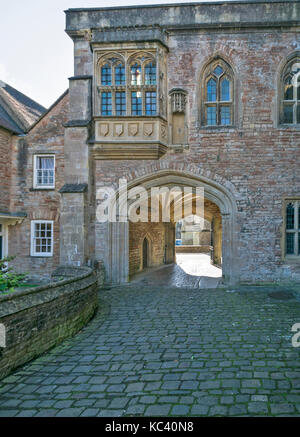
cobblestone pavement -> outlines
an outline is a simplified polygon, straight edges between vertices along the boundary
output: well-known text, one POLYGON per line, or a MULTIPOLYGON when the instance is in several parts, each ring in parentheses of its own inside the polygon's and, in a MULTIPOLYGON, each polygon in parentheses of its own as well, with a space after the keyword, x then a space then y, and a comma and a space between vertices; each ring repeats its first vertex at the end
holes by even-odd
POLYGON ((112 289, 100 293, 101 310, 89 325, 76 336, 20 369, 0 383, 0 416, 208 416, 300 415, 300 389, 299 350, 291 345, 291 325, 300 322, 300 303, 286 295, 270 296, 267 289, 230 292, 222 289, 201 290, 197 289, 143 288, 132 285, 112 289))
POLYGON ((136 283, 140 282, 143 285, 149 285, 159 287, 162 283, 166 287, 175 288, 173 287, 186 288, 217 288, 222 276, 222 270, 210 264, 210 255, 203 253, 180 253, 176 255, 177 264, 171 264, 149 269, 137 274, 134 278, 133 282, 136 283))

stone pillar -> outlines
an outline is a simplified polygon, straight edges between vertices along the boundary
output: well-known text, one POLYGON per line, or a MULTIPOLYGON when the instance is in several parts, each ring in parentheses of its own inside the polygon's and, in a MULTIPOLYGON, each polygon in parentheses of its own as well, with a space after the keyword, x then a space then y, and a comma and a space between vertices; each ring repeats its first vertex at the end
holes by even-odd
POLYGON ((128 282, 129 278, 129 222, 118 222, 110 223, 111 247, 111 262, 110 267, 108 272, 109 282, 115 283, 119 283, 128 282))
POLYGON ((69 112, 69 120, 65 127, 65 139, 64 143, 65 161, 65 184, 60 191, 61 197, 60 263, 79 266, 94 261, 94 253, 90 253, 88 242, 89 226, 89 213, 88 205, 93 203, 95 194, 91 185, 92 177, 92 167, 88 144, 91 130, 92 118, 92 55, 86 35, 77 35, 74 40, 75 68, 76 76, 69 78, 69 97, 70 101, 69 112))
POLYGON ((86 264, 88 259, 87 242, 86 234, 87 234, 86 218, 87 214, 87 184, 65 184, 63 188, 60 190, 61 196, 61 212, 60 223, 61 227, 60 244, 60 264, 63 265, 82 266, 86 264))
POLYGON ((213 260, 213 264, 220 266, 221 266, 222 262, 222 219, 220 215, 218 215, 214 217, 213 222, 213 255, 214 253, 213 260))
POLYGON ((166 264, 174 263, 175 261, 175 224, 173 223, 165 223, 165 240, 166 250, 165 255, 166 253, 166 258, 165 260, 166 264))

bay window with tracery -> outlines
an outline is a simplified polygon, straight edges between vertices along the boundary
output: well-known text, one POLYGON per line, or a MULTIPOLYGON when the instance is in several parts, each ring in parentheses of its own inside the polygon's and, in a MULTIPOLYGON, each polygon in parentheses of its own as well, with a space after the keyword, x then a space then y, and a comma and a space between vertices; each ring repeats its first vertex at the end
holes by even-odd
POLYGON ((293 125, 300 125, 300 57, 295 57, 289 61, 285 68, 282 76, 281 85, 281 103, 280 120, 282 124, 293 125))
POLYGON ((130 75, 129 91, 131 96, 131 102, 130 115, 149 116, 153 116, 157 115, 157 75, 155 59, 147 53, 132 57, 132 61, 129 61, 130 75))
POLYGON ((218 58, 208 65, 204 71, 202 77, 202 87, 201 124, 204 126, 228 126, 233 125, 234 115, 233 99, 234 83, 233 71, 229 65, 224 61, 218 58))
POLYGON ((100 84, 98 88, 100 99, 100 112, 102 116, 122 115, 126 115, 126 82, 125 63, 121 58, 112 56, 103 61, 100 68, 100 84))
POLYGON ((154 54, 143 52, 142 53, 126 56, 126 54, 111 56, 107 55, 98 65, 99 72, 98 91, 98 95, 100 99, 100 110, 96 111, 102 116, 154 116, 158 115, 158 111, 157 68, 154 54))

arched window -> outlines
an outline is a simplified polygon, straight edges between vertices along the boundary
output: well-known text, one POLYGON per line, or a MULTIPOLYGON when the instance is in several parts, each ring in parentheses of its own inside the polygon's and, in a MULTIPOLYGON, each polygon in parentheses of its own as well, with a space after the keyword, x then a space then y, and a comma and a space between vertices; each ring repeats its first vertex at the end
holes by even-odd
POLYGON ((281 107, 280 121, 284 124, 300 124, 300 57, 295 57, 287 64, 285 68, 282 76, 281 99, 282 100, 281 107))
POLYGON ((126 83, 125 68, 123 64, 121 63, 120 63, 115 66, 115 85, 125 85, 126 83))
POLYGON ((230 66, 224 61, 220 59, 216 59, 205 68, 202 77, 202 88, 201 123, 205 126, 229 126, 233 124, 234 115, 233 112, 233 72, 230 66))
POLYGON ((131 115, 136 116, 140 116, 144 115, 149 116, 153 116, 157 115, 157 79, 156 81, 157 74, 155 61, 151 55, 147 53, 142 53, 132 58, 130 65, 130 86, 132 87, 130 91, 131 99, 131 115))
POLYGON ((100 92, 100 111, 102 116, 122 115, 126 115, 126 79, 125 66, 119 57, 108 57, 103 62, 100 69, 100 83, 101 87, 100 92), (119 89, 115 90, 116 85, 119 89))
POLYGON ((131 85, 141 85, 142 83, 142 71, 141 66, 139 63, 135 63, 135 64, 131 66, 131 85))
POLYGON ((154 63, 152 62, 151 62, 145 65, 145 85, 155 85, 156 83, 156 67, 154 63))
POLYGON ((112 84, 112 73, 111 64, 107 63, 101 67, 101 85, 106 86, 111 86, 112 84))
POLYGON ((104 116, 156 116, 158 107, 157 88, 157 69, 154 53, 143 52, 137 53, 133 53, 126 61, 127 53, 119 52, 104 55, 99 61, 99 70, 97 82, 97 88, 99 99, 99 115, 104 116))

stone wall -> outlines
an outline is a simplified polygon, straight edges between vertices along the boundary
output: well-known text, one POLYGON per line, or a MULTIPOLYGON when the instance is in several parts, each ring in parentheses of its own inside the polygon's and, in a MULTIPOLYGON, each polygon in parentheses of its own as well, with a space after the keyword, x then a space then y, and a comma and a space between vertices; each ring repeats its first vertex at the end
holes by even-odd
POLYGON ((9 131, 4 129, 0 128, 0 176, 1 180, 0 199, 0 211, 5 212, 9 212, 10 194, 10 183, 11 161, 11 142, 12 136, 9 131))
POLYGON ((211 247, 210 245, 195 245, 191 246, 187 245, 183 245, 181 246, 176 246, 175 248, 176 254, 179 253, 210 253, 211 247))
POLYGON ((29 132, 26 136, 16 141, 12 149, 12 181, 10 201, 12 212, 24 212, 28 215, 21 224, 9 227, 8 246, 9 255, 16 256, 13 265, 16 270, 28 272, 32 278, 42 277, 49 280, 51 273, 60 263, 60 197, 59 189, 64 185, 64 123, 66 122, 69 103, 68 95, 66 92, 29 132), (30 256, 31 232, 31 220, 54 220, 54 244, 52 257, 34 257, 30 256), (33 155, 38 153, 43 154, 47 153, 55 155, 55 189, 39 189, 33 188, 33 155))
POLYGON ((164 223, 130 223, 129 230, 129 277, 142 270, 143 262, 143 241, 145 237, 148 239, 149 245, 149 262, 148 267, 152 267, 162 265, 164 261, 166 238, 166 227, 164 223))
MULTIPOLYGON (((169 36, 168 73, 168 90, 184 87, 187 92, 187 106, 189 135, 188 139, 189 149, 174 153, 172 148, 158 161, 97 161, 95 168, 96 186, 104 176, 106 185, 116 185, 118 178, 124 177, 130 182, 162 170, 173 169, 202 176, 213 186, 218 183, 229 189, 237 209, 236 226, 233 230, 234 243, 224 227, 223 238, 228 239, 228 244, 234 244, 237 252, 232 267, 240 281, 267 281, 287 279, 300 280, 300 263, 284 259, 283 230, 283 216, 284 200, 288 197, 299 197, 300 179, 298 164, 300 157, 300 135, 299 126, 281 126, 278 122, 278 82, 284 64, 300 46, 299 34, 286 27, 278 31, 267 27, 262 34, 260 29, 226 30, 221 27, 208 31, 198 29, 172 30, 169 36), (205 65, 217 56, 226 60, 235 72, 234 106, 235 112, 235 124, 231 127, 201 127, 201 98, 200 94, 201 74, 205 65)), ((98 245, 106 245, 99 233, 96 237, 98 245)))
POLYGON ((0 379, 6 376, 13 370, 38 356, 77 332, 92 318, 98 306, 98 288, 102 283, 102 275, 88 268, 79 268, 70 273, 70 269, 61 269, 55 273, 56 279, 65 275, 69 278, 40 287, 27 289, 0 296, 0 323, 4 325, 6 330, 6 348, 0 348, 0 379))

